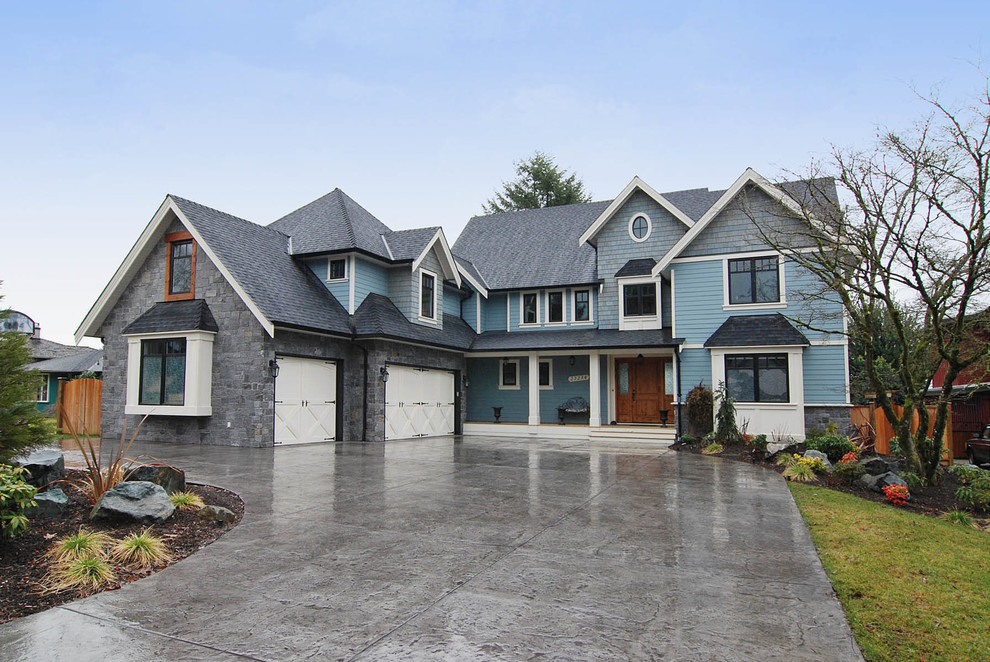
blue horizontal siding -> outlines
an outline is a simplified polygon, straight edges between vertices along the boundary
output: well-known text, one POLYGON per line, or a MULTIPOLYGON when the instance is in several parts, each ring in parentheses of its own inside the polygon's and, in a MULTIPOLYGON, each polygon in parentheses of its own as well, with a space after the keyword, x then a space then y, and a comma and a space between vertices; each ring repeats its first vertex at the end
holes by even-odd
POLYGON ((470 298, 464 300, 461 305, 463 319, 475 332, 480 333, 481 329, 477 328, 477 307, 480 296, 478 292, 469 286, 471 290, 472 294, 470 298))
POLYGON ((443 313, 456 316, 461 316, 461 298, 462 294, 458 288, 444 285, 443 302, 443 313))
POLYGON ((358 258, 355 267, 355 310, 360 306, 368 295, 373 293, 388 296, 388 270, 383 267, 358 258))
POLYGON ((487 300, 483 300, 482 308, 483 316, 483 326, 485 331, 504 331, 506 328, 506 294, 500 293, 498 294, 491 294, 487 300))
POLYGON ((803 355, 803 364, 805 395, 805 402, 816 404, 842 404, 846 402, 845 381, 846 347, 842 346, 829 345, 827 346, 811 346, 805 349, 803 355))
MULTIPOLYGON (((552 362, 553 390, 540 390, 540 418, 542 423, 549 423, 558 422, 558 416, 557 407, 572 397, 581 397, 590 402, 590 381, 569 382, 568 378, 572 376, 589 374, 589 357, 585 355, 575 355, 575 366, 570 365, 568 356, 541 357, 542 360, 548 360, 552 362)), ((588 416, 570 415, 565 418, 565 422, 588 424, 588 416)))
POLYGON ((528 423, 528 361, 526 357, 520 357, 519 374, 520 388, 516 390, 502 390, 498 388, 499 358, 467 358, 467 373, 469 380, 469 387, 465 393, 467 420, 474 422, 490 422, 494 421, 492 407, 502 407, 501 422, 528 423))

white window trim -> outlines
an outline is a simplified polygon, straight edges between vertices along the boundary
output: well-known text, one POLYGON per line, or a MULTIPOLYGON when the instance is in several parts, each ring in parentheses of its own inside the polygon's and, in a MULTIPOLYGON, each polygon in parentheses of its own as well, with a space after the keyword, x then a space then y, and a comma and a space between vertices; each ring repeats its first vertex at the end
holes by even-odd
POLYGON ((660 279, 655 279, 651 276, 642 276, 617 279, 618 288, 619 330, 657 330, 662 328, 662 288, 660 279), (624 287, 628 285, 641 284, 644 283, 656 283, 656 314, 651 316, 624 316, 624 287))
POLYGON ((593 291, 591 287, 585 288, 577 288, 571 289, 570 294, 571 313, 570 317, 571 325, 594 325, 594 298, 593 291), (576 293, 579 291, 587 291, 589 296, 588 299, 588 320, 576 320, 576 293))
POLYGON ((784 256, 777 253, 768 253, 750 254, 731 256, 727 256, 722 259, 723 279, 723 310, 759 310, 787 308, 785 276, 785 263, 784 256), (728 262, 740 259, 756 259, 765 258, 778 257, 778 283, 780 299, 778 302, 735 304, 730 304, 729 274, 728 262))
POLYGON ((567 302, 566 292, 562 289, 557 289, 555 290, 547 290, 545 294, 546 300, 546 319, 545 326, 549 326, 553 327, 558 326, 566 326, 568 317, 566 308, 567 302), (550 303, 549 298, 552 293, 559 293, 561 296, 561 320, 556 322, 550 321, 550 303))
POLYGON ((521 375, 520 370, 520 359, 503 359, 499 361, 498 382, 498 390, 520 390, 521 375), (503 384, 503 378, 504 374, 503 369, 504 364, 509 363, 516 363, 516 385, 507 385, 503 384))
POLYGON ((519 306, 519 326, 528 328, 539 327, 541 324, 541 299, 539 290, 520 291, 519 306), (536 301, 536 323, 524 323, 525 303, 525 297, 529 294, 535 295, 536 301))
POLYGON ((346 257, 327 258, 327 283, 340 283, 348 281, 350 272, 349 264, 350 260, 346 257), (331 263, 336 261, 343 262, 344 264, 344 276, 340 278, 330 278, 331 270, 331 263))
POLYGON ((438 289, 443 286, 435 273, 426 269, 420 269, 417 278, 418 285, 417 290, 416 309, 419 320, 433 324, 437 323, 438 315, 439 300, 438 289), (422 315, 422 295, 423 275, 428 275, 433 277, 433 295, 432 308, 433 316, 429 317, 422 315))
POLYGON ((539 359, 539 364, 543 364, 545 363, 549 365, 548 376, 549 374, 549 383, 546 385, 539 384, 539 390, 554 390, 553 377, 553 360, 548 358, 549 359, 539 359))
POLYGON ((642 243, 649 239, 652 233, 652 222, 649 216, 645 213, 637 212, 630 217, 627 227, 627 232, 632 240, 637 243, 642 243), (645 234, 642 238, 637 238, 633 232, 633 222, 640 217, 644 218, 647 223, 647 230, 645 234))
POLYGON ((39 387, 37 401, 39 403, 48 403, 50 392, 50 375, 46 373, 42 373, 43 382, 39 387), (42 399, 42 392, 44 396, 42 399))
POLYGON ((131 335, 126 336, 128 345, 126 396, 125 403, 125 414, 175 416, 212 416, 211 402, 213 345, 216 334, 208 331, 174 331, 158 333, 131 335), (184 404, 180 406, 162 405, 139 405, 141 366, 141 340, 159 338, 184 338, 186 342, 186 356, 184 398, 184 404))

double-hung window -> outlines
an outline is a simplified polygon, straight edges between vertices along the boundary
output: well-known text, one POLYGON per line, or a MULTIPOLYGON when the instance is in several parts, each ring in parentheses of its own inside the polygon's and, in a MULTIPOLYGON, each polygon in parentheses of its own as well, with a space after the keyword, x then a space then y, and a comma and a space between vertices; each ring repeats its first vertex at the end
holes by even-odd
POLYGON ((785 403, 790 401, 789 385, 788 354, 741 354, 739 355, 726 355, 725 364, 726 386, 730 397, 739 402, 785 403))
POLYGON ((780 294, 779 261, 777 256, 769 256, 728 260, 729 305, 769 303, 775 303, 781 301, 780 294))
POLYGON ((186 338, 168 338, 166 339, 147 339, 141 341, 141 361, 139 405, 157 405, 182 406, 184 402, 186 371, 186 338))

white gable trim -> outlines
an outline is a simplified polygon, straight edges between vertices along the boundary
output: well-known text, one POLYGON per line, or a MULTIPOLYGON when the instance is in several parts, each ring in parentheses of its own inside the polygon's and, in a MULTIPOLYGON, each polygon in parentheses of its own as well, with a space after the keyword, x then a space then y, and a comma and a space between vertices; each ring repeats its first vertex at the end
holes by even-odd
POLYGON ((487 288, 474 278, 472 276, 468 271, 455 261, 457 268, 459 274, 485 298, 489 297, 487 288))
POLYGON ((723 194, 715 203, 661 259, 651 271, 654 276, 658 275, 669 266, 670 262, 680 254, 724 209, 740 192, 748 184, 755 185, 794 213, 800 215, 801 210, 798 204, 789 196, 771 183, 751 168, 747 168, 744 172, 723 194))
POLYGON ((167 213, 172 211, 228 282, 270 336, 274 335, 274 325, 262 314, 260 310, 234 278, 175 203, 169 195, 164 201, 133 246, 76 331, 74 340, 78 343, 86 336, 94 337, 102 323, 145 261, 165 234, 167 213))
POLYGON ((441 257, 440 261, 443 269, 445 278, 454 280, 458 287, 462 286, 459 271, 442 230, 440 228, 421 253, 412 264, 412 271, 416 271, 422 262, 434 246, 439 243, 441 249, 439 252, 441 257))
POLYGON ((682 211, 658 192, 647 184, 637 175, 632 180, 582 235, 579 239, 579 246, 584 244, 594 238, 597 234, 612 217, 629 199, 638 189, 645 193, 689 228, 693 227, 695 223, 682 211))

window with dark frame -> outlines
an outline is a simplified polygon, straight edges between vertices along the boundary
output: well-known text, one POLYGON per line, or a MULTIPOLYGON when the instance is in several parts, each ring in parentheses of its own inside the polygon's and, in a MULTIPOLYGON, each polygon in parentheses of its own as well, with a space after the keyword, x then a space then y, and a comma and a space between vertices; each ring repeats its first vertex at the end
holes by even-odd
POLYGON ((640 316, 655 316, 657 311, 656 308, 656 283, 652 283, 629 284, 623 285, 623 316, 627 317, 640 316))
POLYGON ((787 354, 746 354, 744 355, 726 355, 725 360, 726 387, 730 397, 739 402, 789 403, 789 374, 787 354))
POLYGON ((507 360, 502 362, 501 369, 501 386, 505 387, 516 386, 518 385, 518 365, 517 361, 507 360))
POLYGON ((346 259, 333 259, 329 261, 328 280, 341 280, 346 279, 346 259))
POLYGON ((523 307, 523 324, 538 324, 538 297, 537 293, 527 293, 523 295, 522 305, 523 307))
POLYGON ((576 290, 574 294, 575 303, 574 304, 574 321, 590 321, 590 290, 576 290))
POLYGON ((550 360, 541 360, 539 363, 539 387, 551 387, 551 372, 552 364, 550 360))
POLYGON ((421 277, 421 308, 420 315, 425 318, 434 319, 435 315, 435 280, 434 275, 423 273, 421 277))
POLYGON ((186 338, 181 338, 141 340, 141 366, 139 404, 148 405, 180 406, 184 404, 184 395, 186 359, 186 338))
POLYGON ((736 259, 728 261, 729 281, 729 304, 774 303, 780 301, 779 275, 779 262, 776 256, 771 257, 736 259))
POLYGON ((563 292, 558 291, 548 293, 548 302, 547 321, 551 323, 560 322, 564 322, 563 303, 563 292))
POLYGON ((189 239, 181 241, 174 241, 169 243, 169 260, 170 270, 168 295, 188 294, 192 292, 193 278, 193 241, 189 239))

